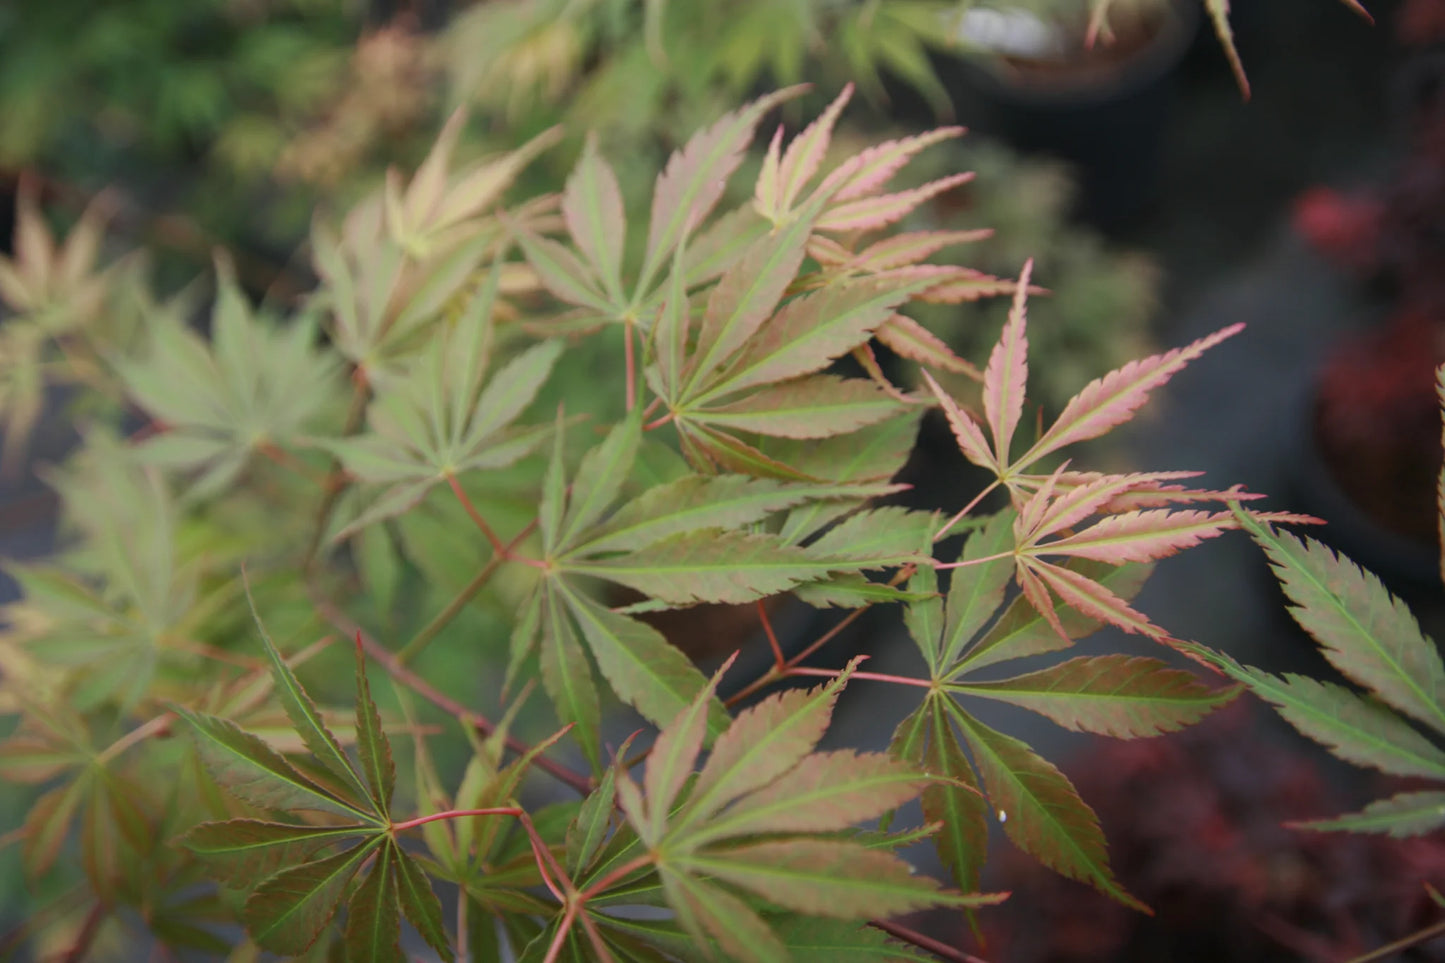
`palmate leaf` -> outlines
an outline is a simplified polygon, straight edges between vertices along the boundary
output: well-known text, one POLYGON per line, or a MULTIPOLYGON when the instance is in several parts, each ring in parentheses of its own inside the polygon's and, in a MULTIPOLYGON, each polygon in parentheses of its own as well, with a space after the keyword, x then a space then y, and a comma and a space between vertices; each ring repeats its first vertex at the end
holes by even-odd
POLYGON ((782 130, 780 126, 771 143, 756 185, 754 205, 758 213, 776 225, 786 222, 803 190, 816 174, 826 154, 836 121, 852 95, 854 85, 848 84, 822 114, 790 142, 786 151, 779 156, 782 130))
POLYGON ((432 485, 463 472, 506 467, 539 447, 549 431, 545 428, 519 428, 513 423, 535 399, 561 352, 561 344, 549 340, 529 347, 503 365, 491 371, 492 313, 496 302, 499 274, 496 266, 457 320, 433 340, 431 349, 415 360, 404 379, 388 379, 379 386, 367 413, 370 431, 351 438, 326 440, 321 443, 341 459, 348 472, 361 481, 387 486, 371 510, 345 528, 338 537, 410 509, 432 485))
POLYGON ((1400 599, 1390 594, 1377 577, 1313 539, 1302 540, 1287 533, 1277 533, 1240 511, 1239 520, 1265 550, 1291 604, 1289 613, 1319 643, 1326 658, 1347 677, 1370 690, 1381 701, 1440 732, 1445 732, 1445 669, 1435 643, 1423 634, 1419 624, 1400 599))
POLYGON ((403 963, 406 959, 400 947, 400 914, 394 874, 396 851, 394 844, 389 843, 382 846, 367 876, 356 889, 348 905, 347 921, 343 938, 347 959, 353 963, 403 963))
POLYGON ((721 950, 743 960, 788 959, 785 948, 764 919, 719 881, 779 907, 811 915, 860 920, 935 905, 982 905, 1002 897, 946 893, 886 850, 832 835, 857 822, 877 816, 916 796, 929 779, 902 761, 878 754, 812 752, 828 723, 834 701, 852 666, 836 679, 812 691, 780 693, 741 713, 718 739, 706 764, 688 789, 686 781, 700 751, 708 690, 664 729, 648 762, 642 789, 623 771, 617 775, 618 800, 625 816, 652 853, 667 903, 677 915, 677 923, 706 949, 714 939, 721 950))
POLYGON ((1125 738, 1159 735, 1189 726, 1237 696, 1240 687, 1218 690, 1203 685, 1190 673, 1172 668, 1159 660, 1121 655, 1075 658, 1045 669, 1004 680, 950 685, 950 691, 1008 702, 1038 712, 1068 729, 1125 738))
POLYGON ((182 845, 202 859, 204 868, 212 876, 239 886, 249 886, 273 874, 283 867, 302 863, 321 850, 357 833, 357 826, 329 826, 295 825, 248 819, 235 819, 227 821, 201 823, 182 837, 182 845))
POLYGON ((118 361, 117 368, 131 397, 167 429, 137 446, 134 454, 144 462, 177 469, 201 471, 194 488, 198 495, 212 494, 231 482, 254 452, 268 445, 288 445, 301 438, 338 394, 340 368, 336 358, 318 347, 315 319, 304 315, 276 328, 255 317, 244 299, 227 264, 219 262, 217 300, 212 313, 212 340, 209 346, 179 318, 162 312, 149 323, 145 354, 141 359, 118 361))
POLYGON ((1070 782, 1058 769, 1034 753, 1025 743, 987 727, 950 703, 950 713, 959 726, 981 774, 988 799, 1012 842, 1059 874, 1087 883, 1127 906, 1146 912, 1150 911, 1117 883, 1108 865, 1105 841, 1095 814, 1079 796, 1070 782))

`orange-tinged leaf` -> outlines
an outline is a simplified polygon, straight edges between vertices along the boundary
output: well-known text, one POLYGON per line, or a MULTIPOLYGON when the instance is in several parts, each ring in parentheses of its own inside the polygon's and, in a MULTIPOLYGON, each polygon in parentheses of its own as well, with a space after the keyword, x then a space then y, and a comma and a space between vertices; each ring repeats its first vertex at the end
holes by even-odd
POLYGON ((809 439, 845 434, 889 418, 899 412, 899 403, 870 381, 825 374, 805 376, 765 387, 727 404, 694 411, 693 419, 725 428, 784 438, 809 439))
POLYGON ((783 215, 790 211, 806 186, 816 174, 831 141, 832 132, 840 113, 851 97, 854 87, 849 82, 831 104, 790 143, 783 155, 779 169, 778 199, 775 213, 783 215))
MULTIPOLYGON (((1167 644, 1172 641, 1168 634, 1105 587, 1074 570, 1029 557, 1020 557, 1018 573, 1022 582, 1025 571, 1031 577, 1036 577, 1066 605, 1090 618, 1113 625, 1129 633, 1140 634, 1167 644)), ((1057 624, 1056 628, 1062 633, 1062 624, 1057 624)))
POLYGON ((927 231, 898 233, 873 243, 848 259, 850 266, 857 269, 878 272, 899 268, 920 263, 943 248, 987 239, 994 234, 992 228, 960 231, 927 231))
POLYGON ((1171 555, 1239 525, 1230 513, 1188 510, 1174 511, 1156 509, 1107 516, 1075 534, 1048 542, 1031 541, 1029 545, 1020 547, 1020 553, 1037 556, 1060 555, 1088 558, 1113 564, 1151 561, 1171 555))
POLYGON ((646 253, 639 289, 648 289, 657 270, 685 234, 700 225, 720 199, 728 180, 741 162, 762 114, 777 104, 800 93, 804 88, 793 87, 768 95, 726 115, 706 129, 697 133, 678 151, 673 154, 663 172, 658 175, 654 191, 646 253))
POLYGON ((781 146, 785 125, 779 124, 774 133, 764 157, 754 192, 754 208, 759 215, 775 223, 780 219, 781 207, 779 201, 781 187, 780 182, 781 146))
POLYGON ((970 181, 975 175, 971 172, 963 172, 933 181, 919 187, 889 194, 866 197, 829 206, 817 220, 815 228, 821 231, 844 232, 876 229, 898 221, 927 201, 940 194, 970 181))
POLYGON ((897 355, 924 364, 982 381, 982 373, 971 363, 955 354, 944 341, 916 321, 904 315, 895 313, 874 332, 874 336, 897 355))
POLYGON ((886 142, 869 147, 834 170, 824 180, 823 190, 837 185, 836 201, 845 201, 870 194, 882 187, 917 153, 929 146, 961 135, 966 131, 961 127, 953 126, 940 128, 914 136, 886 142))
POLYGON ((1022 415, 1028 376, 1026 324, 1026 293, 1033 266, 1031 259, 1023 267, 1008 319, 992 352, 984 374, 983 399, 985 418, 993 438, 995 459, 999 465, 1010 465, 1010 451, 1013 434, 1022 415))
POLYGON ((988 442, 978 424, 932 377, 928 372, 924 370, 923 377, 942 408, 961 451, 970 462, 998 473, 1003 470, 990 450, 988 442))
MULTIPOLYGON (((1057 651, 1071 646, 1073 640, 1084 638, 1098 629, 1102 623, 1077 611, 1067 609, 1057 615, 1062 634, 1049 623, 1027 596, 1015 597, 1001 616, 977 642, 967 649, 949 675, 952 680, 987 666, 1020 658, 1057 651)), ((1147 565, 1108 566, 1100 563, 1074 559, 1068 565, 1091 580, 1104 585, 1127 602, 1138 594, 1152 567, 1147 565)))
POLYGON ((959 709, 954 712, 977 763, 990 801, 1003 825, 1005 833, 1016 845, 1058 873, 1089 884, 1125 905, 1147 913, 1149 909, 1123 889, 1114 878, 1108 862, 1105 839, 1094 811, 1080 798, 1070 781, 1055 767, 1016 739, 986 727, 959 709))
POLYGON ((1238 695, 1238 687, 1219 690, 1203 685, 1193 674, 1173 668, 1155 659, 1114 654, 1095 657, 1078 657, 1038 671, 1003 680, 950 686, 954 691, 1004 701, 1038 712, 1068 729, 1123 738, 1150 736, 1176 731, 1197 721, 1238 695))
POLYGON ((703 471, 721 470, 747 475, 791 481, 819 481, 820 479, 768 455, 759 449, 728 432, 698 423, 688 423, 679 426, 684 452, 696 469, 703 471))
POLYGON ((1234 41, 1232 26, 1229 19, 1230 7, 1230 0, 1205 0, 1205 6, 1214 27, 1216 35, 1224 50, 1237 84, 1244 99, 1249 101, 1251 94, 1251 88, 1240 56, 1234 41))
MULTIPOLYGON (((1000 278, 982 271, 961 267, 955 267, 940 276, 939 281, 918 295, 918 300, 938 304, 953 304, 971 302, 1018 292, 1018 284, 1014 279, 1000 278)), ((1048 289, 1031 284, 1026 290, 1029 295, 1044 295, 1049 293, 1048 289)))
POLYGON ((696 402, 702 405, 745 389, 817 372, 864 342, 923 282, 894 279, 865 279, 827 287, 787 302, 739 351, 734 362, 706 384, 697 386, 696 402))
POLYGON ((1021 514, 1028 519, 1027 528, 1020 527, 1018 534, 1019 545, 1032 544, 1047 535, 1070 530, 1092 515, 1103 512, 1122 494, 1156 486, 1156 482, 1197 474, 1178 472, 1137 473, 1118 475, 1059 471, 1050 476, 1035 476, 1019 488, 1033 488, 1034 496, 1024 499, 1021 514))
POLYGON ((1020 466, 1030 465, 1046 455, 1071 444, 1097 437, 1132 418, 1135 412, 1147 399, 1150 391, 1162 385, 1205 351, 1242 330, 1245 325, 1236 323, 1179 349, 1132 362, 1089 383, 1068 403, 1053 424, 1019 461, 1020 466))
POLYGON ((766 236, 753 244, 739 261, 725 273, 709 294, 699 332, 695 352, 687 367, 689 388, 704 379, 750 341, 771 315, 802 264, 806 239, 810 230, 809 222, 802 219, 786 228, 766 236))

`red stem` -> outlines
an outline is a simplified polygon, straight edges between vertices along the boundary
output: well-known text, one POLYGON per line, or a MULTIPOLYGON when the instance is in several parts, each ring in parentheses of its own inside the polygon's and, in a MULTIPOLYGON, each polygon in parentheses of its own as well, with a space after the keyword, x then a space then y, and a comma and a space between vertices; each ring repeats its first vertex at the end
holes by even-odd
POLYGON ((989 493, 1000 483, 996 479, 981 491, 962 509, 945 523, 934 536, 933 540, 936 542, 944 537, 952 527, 956 524, 966 515, 989 493))
MULTIPOLYGON (((345 635, 359 638, 365 652, 396 680, 414 691, 437 707, 485 735, 490 735, 495 727, 487 718, 442 693, 398 661, 393 653, 368 634, 327 600, 313 593, 312 602, 318 613, 345 635)), ((595 787, 592 779, 542 755, 538 755, 533 761, 536 766, 584 796, 590 794, 595 787)), ((513 736, 507 736, 506 746, 520 755, 530 752, 530 746, 513 736)))
POLYGON ((391 827, 393 832, 405 831, 434 821, 466 817, 503 815, 514 816, 520 816, 524 814, 520 808, 512 807, 496 807, 484 809, 450 810, 419 817, 399 823, 393 823, 391 827))
POLYGON ((986 961, 905 926, 888 920, 873 920, 868 924, 896 938, 934 954, 945 960, 955 963, 988 963, 986 961))
POLYGON ((506 547, 474 506, 464 491, 455 475, 448 473, 446 477, 450 487, 469 516, 490 544, 495 554, 504 558, 508 557, 506 547))
POLYGON ((643 426, 643 431, 652 431, 665 425, 673 419, 674 413, 670 411, 668 413, 643 426))
MULTIPOLYGON (((862 671, 854 671, 849 676, 850 678, 894 683, 924 688, 932 688, 932 683, 926 680, 895 675, 862 671)), ((786 667, 782 670, 785 676, 800 676, 830 678, 836 678, 843 673, 839 670, 835 670, 801 667, 786 667)))
POLYGON ((783 670, 786 666, 786 660, 775 632, 772 626, 763 600, 759 599, 756 604, 761 623, 774 654, 776 667, 783 670))

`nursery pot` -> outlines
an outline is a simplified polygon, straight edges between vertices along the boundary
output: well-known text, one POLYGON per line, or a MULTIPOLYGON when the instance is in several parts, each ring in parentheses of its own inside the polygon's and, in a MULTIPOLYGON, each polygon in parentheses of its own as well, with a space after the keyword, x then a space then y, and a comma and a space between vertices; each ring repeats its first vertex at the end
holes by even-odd
POLYGON ((1101 227, 1115 226, 1140 213, 1154 195, 1163 134, 1174 98, 1174 74, 1198 30, 1197 3, 1161 3, 1149 21, 1109 43, 1100 40, 1090 48, 1077 36, 1068 39, 1041 21, 1034 21, 1033 44, 1028 43, 1028 21, 1013 19, 1023 14, 974 9, 983 19, 961 19, 959 29, 970 46, 993 42, 1007 47, 985 56, 944 55, 937 58, 936 67, 953 100, 958 120, 973 129, 999 137, 1020 150, 1051 154, 1074 165, 1080 180, 1078 214, 1101 227))
POLYGON ((1445 358, 1445 329, 1428 317, 1402 311, 1385 326, 1339 344, 1318 372, 1305 412, 1296 479, 1296 506, 1327 521, 1317 536, 1397 587, 1438 587, 1441 577, 1435 488, 1441 467, 1441 418, 1433 371, 1445 358))

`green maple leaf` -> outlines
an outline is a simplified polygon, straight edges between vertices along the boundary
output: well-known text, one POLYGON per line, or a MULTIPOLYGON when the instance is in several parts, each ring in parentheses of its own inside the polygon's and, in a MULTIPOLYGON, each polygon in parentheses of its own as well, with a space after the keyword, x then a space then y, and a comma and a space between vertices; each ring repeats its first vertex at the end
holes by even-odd
POLYGON ((391 749, 370 691, 359 644, 357 648, 357 761, 353 761, 327 727, 315 705, 273 643, 253 608, 276 692, 310 758, 290 760, 257 737, 220 718, 180 707, 174 711, 189 723, 201 758, 218 785, 242 800, 266 810, 288 814, 310 811, 330 813, 334 821, 324 824, 242 819, 203 823, 191 829, 181 841, 217 877, 248 892, 241 917, 257 945, 277 954, 305 953, 327 929, 344 904, 349 906, 344 941, 351 959, 401 963, 400 920, 404 914, 445 960, 454 958, 441 923, 440 906, 421 869, 395 838, 389 809, 395 780, 391 749), (352 881, 365 870, 361 884, 352 881))

